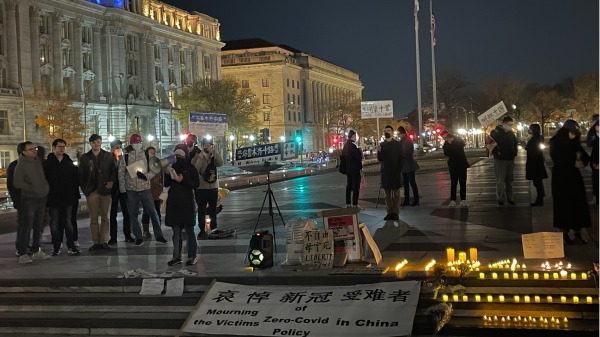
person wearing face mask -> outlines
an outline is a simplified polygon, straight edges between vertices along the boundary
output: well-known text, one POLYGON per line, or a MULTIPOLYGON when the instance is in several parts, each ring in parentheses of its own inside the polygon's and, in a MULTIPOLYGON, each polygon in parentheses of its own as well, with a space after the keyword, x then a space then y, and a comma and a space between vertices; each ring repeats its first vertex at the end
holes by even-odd
POLYGON ((184 149, 175 149, 176 162, 172 166, 166 169, 170 173, 165 175, 165 186, 170 186, 167 200, 165 220, 165 225, 173 228, 173 257, 167 264, 171 266, 177 265, 182 263, 182 230, 185 230, 187 234, 187 258, 186 265, 192 265, 196 263, 197 245, 196 236, 194 235, 195 217, 195 211, 194 190, 200 186, 200 178, 195 167, 188 162, 186 153, 184 149))
MULTIPOLYGON (((154 176, 150 181, 150 188, 153 199, 154 205, 160 222, 162 223, 161 208, 161 201, 160 196, 163 190, 164 180, 164 170, 160 169, 162 170, 154 176)), ((142 216, 142 222, 143 234, 144 238, 150 239, 152 237, 149 230, 149 214, 144 209, 142 216)), ((146 152, 147 158, 151 158, 156 156, 157 149, 151 146, 146 148, 146 152)))
POLYGON ((127 205, 130 216, 130 220, 131 228, 135 237, 135 246, 141 246, 144 242, 143 235, 138 217, 139 213, 139 203, 148 214, 152 223, 154 234, 158 243, 166 244, 167 242, 162 233, 159 217, 155 208, 151 190, 151 180, 156 175, 149 170, 148 159, 147 155, 142 146, 142 137, 138 134, 132 134, 130 138, 130 145, 125 148, 125 154, 118 160, 118 171, 119 181, 124 183, 119 186, 121 193, 127 193, 127 205), (141 166, 133 177, 127 168, 131 165, 141 166))
POLYGON ((362 151, 356 142, 357 138, 357 133, 353 130, 349 130, 347 140, 342 149, 342 153, 346 159, 346 170, 347 182, 345 196, 347 208, 354 207, 362 210, 358 205, 359 194, 361 178, 362 165, 363 155, 362 151))
POLYGON ((563 239, 566 244, 584 244, 588 241, 581 236, 581 229, 591 227, 591 218, 586 195, 586 191, 582 175, 580 171, 589 161, 589 157, 582 147, 580 141, 581 133, 577 122, 569 118, 550 140, 550 153, 553 163, 551 183, 553 200, 553 226, 563 231, 563 239), (574 231, 574 238, 570 236, 570 231, 574 231))
POLYGON ((494 140, 493 146, 491 150, 493 154, 496 180, 496 187, 497 201, 499 206, 503 206, 507 203, 512 206, 515 205, 513 192, 514 168, 514 159, 517 155, 518 149, 518 141, 512 129, 515 121, 509 116, 503 118, 502 124, 498 126, 490 133, 490 137, 494 140))
POLYGON ((381 185, 385 192, 385 197, 387 213, 383 220, 399 220, 400 198, 400 189, 402 186, 401 174, 402 166, 402 149, 400 143, 392 137, 393 128, 388 124, 384 129, 384 141, 377 146, 377 158, 380 163, 381 185))
POLYGON ((541 134, 541 128, 539 124, 531 124, 529 127, 528 132, 531 136, 525 148, 527 152, 526 171, 526 180, 533 180, 533 184, 536 189, 537 196, 535 201, 529 205, 533 206, 543 206, 544 204, 543 199, 545 195, 543 180, 548 178, 547 172, 545 167, 545 163, 543 151, 543 137, 541 134))
POLYGON ((219 153, 215 149, 212 139, 204 138, 201 143, 202 151, 193 158, 192 162, 199 174, 200 185, 195 191, 195 197, 198 208, 198 224, 200 228, 198 239, 202 239, 206 237, 205 221, 206 213, 208 213, 210 220, 210 228, 211 232, 217 230, 217 211, 218 191, 219 185, 217 175, 217 167, 223 166, 223 160, 219 153))

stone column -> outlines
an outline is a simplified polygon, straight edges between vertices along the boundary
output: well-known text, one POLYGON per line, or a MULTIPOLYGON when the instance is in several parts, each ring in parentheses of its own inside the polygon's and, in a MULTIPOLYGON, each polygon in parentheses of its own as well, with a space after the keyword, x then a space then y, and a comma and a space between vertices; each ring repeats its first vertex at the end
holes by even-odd
POLYGON ((310 123, 315 122, 314 116, 313 105, 313 81, 307 78, 304 82, 304 97, 305 103, 304 105, 306 113, 306 117, 305 118, 306 122, 310 123))
POLYGON ((27 62, 26 55, 31 55, 31 42, 30 17, 29 2, 20 1, 17 10, 18 19, 19 25, 18 30, 19 48, 18 52, 22 57, 20 64, 20 72, 19 80, 23 87, 24 92, 27 94, 33 92, 32 73, 31 62, 27 62))
POLYGON ((180 46, 177 44, 172 46, 173 59, 173 63, 172 67, 174 74, 175 79, 175 83, 177 87, 180 87, 182 83, 181 80, 181 65, 179 55, 180 46))
POLYGON ((148 60, 146 46, 146 37, 147 31, 146 33, 138 34, 137 35, 139 50, 139 81, 141 88, 139 88, 139 93, 143 87, 144 97, 137 97, 144 100, 149 96, 147 82, 148 68, 147 63, 148 65, 148 60))
POLYGON ((93 63, 92 68, 95 75, 94 80, 94 84, 90 86, 88 95, 88 99, 97 99, 97 93, 103 92, 102 89, 102 82, 98 82, 102 77, 102 58, 103 52, 101 40, 101 35, 102 25, 97 22, 93 27, 92 55, 93 63))
POLYGON ((35 89, 41 90, 40 57, 40 50, 39 27, 40 12, 39 8, 32 7, 30 13, 29 21, 31 41, 31 77, 32 83, 35 89))
MULTIPOLYGON (((192 52, 189 48, 185 50, 185 63, 186 67, 185 72, 187 79, 187 84, 190 84, 194 82, 196 78, 194 75, 193 71, 193 50, 192 52)), ((182 89, 179 89, 179 92, 182 92, 182 89)))
MULTIPOLYGON (((120 97, 124 98, 128 97, 129 90, 128 86, 129 80, 127 77, 128 75, 126 69, 127 60, 126 56, 125 37, 126 32, 124 28, 120 28, 117 32, 118 42, 118 47, 117 52, 118 58, 116 64, 116 71, 109 77, 116 76, 119 74, 123 74, 125 76, 122 78, 116 77, 112 80, 116 81, 120 93, 120 97), (123 82, 124 88, 122 85, 123 82)), ((113 64, 113 68, 115 68, 115 64, 113 64)))
POLYGON ((51 18, 52 22, 51 26, 52 52, 53 56, 52 63, 53 68, 54 66, 53 79, 53 93, 58 94, 62 93, 63 86, 62 69, 63 69, 62 62, 62 48, 61 29, 61 25, 63 18, 62 13, 58 12, 54 12, 51 18))
POLYGON ((73 53, 74 61, 74 67, 75 72, 73 80, 74 86, 74 92, 75 96, 79 99, 84 95, 83 88, 83 73, 82 50, 82 18, 77 18, 73 20, 73 40, 71 44, 71 49, 73 53))
POLYGON ((146 55, 148 60, 146 69, 147 75, 147 86, 146 90, 147 90, 149 96, 155 96, 156 88, 155 62, 154 51, 153 45, 154 39, 152 38, 148 38, 145 45, 146 51, 146 55))
POLYGON ((121 79, 117 77, 109 80, 107 79, 116 76, 120 73, 119 68, 119 43, 118 34, 119 28, 114 26, 110 26, 109 29, 110 53, 110 72, 107 72, 106 77, 102 78, 102 82, 107 81, 108 89, 110 93, 110 104, 114 103, 119 102, 120 93, 120 89, 121 79))
POLYGON ((18 51, 17 44, 18 38, 17 34, 16 9, 17 1, 13 0, 5 0, 6 14, 6 25, 7 35, 6 39, 7 43, 7 48, 6 48, 8 64, 7 66, 8 80, 7 85, 12 88, 18 88, 18 86, 15 82, 19 82, 18 75, 19 70, 18 67, 18 51))

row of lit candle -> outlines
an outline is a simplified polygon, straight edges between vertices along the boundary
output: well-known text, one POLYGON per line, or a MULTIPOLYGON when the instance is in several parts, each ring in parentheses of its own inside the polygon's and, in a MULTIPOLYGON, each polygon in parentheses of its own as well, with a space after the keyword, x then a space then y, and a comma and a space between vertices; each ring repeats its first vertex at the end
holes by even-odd
MULTIPOLYGON (((562 261, 560 261, 554 265, 554 269, 559 270, 566 269, 568 270, 572 268, 572 265, 569 263, 566 264, 568 265, 564 265, 562 261)), ((551 270, 552 268, 549 262, 547 261, 541 264, 541 268, 547 270, 551 270)))
POLYGON ((436 263, 436 261, 437 260, 433 259, 425 266, 425 271, 427 271, 431 270, 436 263))
MULTIPOLYGON (((470 248, 469 251, 469 259, 467 260, 467 253, 463 251, 459 251, 458 254, 458 261, 467 262, 465 261, 477 261, 478 259, 478 255, 477 248, 470 248)), ((455 249, 451 247, 446 248, 447 256, 447 261, 449 262, 453 262, 456 260, 455 257, 455 249)))
MULTIPOLYGON (((546 280, 553 279, 569 279, 569 274, 566 270, 561 270, 560 273, 555 272, 550 275, 550 273, 536 273, 538 272, 531 273, 533 279, 537 280, 541 277, 546 280)), ((513 272, 511 276, 508 272, 502 273, 503 279, 511 279, 520 279, 520 278, 525 280, 529 279, 530 273, 522 272, 519 277, 519 273, 513 272)), ((570 280, 578 280, 576 279, 585 280, 589 279, 587 273, 581 273, 579 278, 577 273, 572 272, 570 275, 570 280)), ((495 273, 491 273, 491 279, 498 279, 500 274, 493 272, 495 273)), ((486 279, 486 274, 482 272, 479 275, 479 279, 486 279)))
MULTIPOLYGON (((513 295, 513 303, 520 303, 522 298, 524 303, 531 303, 533 298, 534 303, 542 303, 542 298, 538 295, 531 296, 527 295, 522 296, 520 295, 513 295)), ((458 302, 461 298, 463 302, 469 302, 469 295, 456 295, 452 295, 452 302, 458 302)), ((586 296, 586 304, 593 304, 593 296, 586 296)), ((443 302, 448 302, 450 299, 449 295, 443 293, 442 298, 443 302)), ((474 295, 475 302, 482 302, 482 296, 478 294, 474 295)), ((580 303, 580 299, 579 296, 572 296, 572 303, 580 303)), ((494 295, 487 295, 486 298, 487 302, 494 302, 494 295)), ((497 302, 505 302, 505 295, 498 295, 497 302)), ((554 299, 552 296, 546 296, 546 303, 553 303, 554 299)), ((567 303, 567 296, 560 296, 560 303, 567 303)))
POLYGON ((521 323, 519 322, 526 323, 538 323, 547 324, 549 323, 560 324, 561 322, 565 324, 569 322, 566 316, 562 320, 558 317, 556 318, 554 317, 549 317, 551 318, 540 316, 538 321, 535 317, 528 316, 530 317, 524 317, 518 316, 514 317, 506 316, 507 317, 501 316, 499 319, 498 316, 490 316, 484 315, 483 320, 487 322, 508 322, 521 323))
POLYGON ((395 271, 398 272, 408 263, 406 259, 404 259, 404 260, 398 263, 395 268, 395 271))
POLYGON ((488 268, 491 269, 509 269, 513 271, 517 269, 525 269, 527 265, 523 264, 519 264, 515 257, 514 259, 513 257, 512 261, 507 259, 505 260, 499 261, 489 264, 488 263, 488 268))

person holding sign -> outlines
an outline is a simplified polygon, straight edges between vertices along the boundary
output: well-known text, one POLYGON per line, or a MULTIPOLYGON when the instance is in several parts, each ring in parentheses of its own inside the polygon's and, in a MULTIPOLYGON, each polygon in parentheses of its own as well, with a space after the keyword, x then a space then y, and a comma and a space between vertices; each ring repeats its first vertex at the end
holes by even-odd
POLYGON ((513 192, 514 168, 514 159, 517 155, 518 149, 518 142, 513 130, 514 121, 512 117, 503 117, 502 124, 496 127, 489 135, 493 140, 491 150, 494 156, 494 161, 496 181, 496 187, 497 201, 499 206, 503 206, 507 202, 511 207, 515 205, 513 192))
POLYGON ((552 171, 552 177, 551 181, 553 201, 553 225, 563 231, 564 242, 568 244, 584 244, 588 242, 581 235, 581 229, 591 227, 591 218, 587 202, 586 191, 582 175, 580 169, 586 166, 589 161, 589 157, 580 144, 581 131, 577 122, 569 118, 550 140, 550 154, 554 164, 552 171), (573 229, 575 240, 571 239, 569 233, 573 229))
POLYGON ((400 189, 402 186, 401 176, 402 164, 402 149, 400 143, 392 137, 393 129, 389 124, 384 129, 385 140, 377 146, 377 159, 381 163, 380 167, 381 177, 381 187, 385 190, 385 195, 387 214, 383 220, 399 220, 400 198, 400 189))

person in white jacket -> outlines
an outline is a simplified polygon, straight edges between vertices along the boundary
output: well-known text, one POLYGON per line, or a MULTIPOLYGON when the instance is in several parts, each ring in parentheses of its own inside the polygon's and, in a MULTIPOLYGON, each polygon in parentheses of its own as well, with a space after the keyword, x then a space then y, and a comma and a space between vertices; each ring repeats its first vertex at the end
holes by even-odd
POLYGON ((125 182, 119 185, 120 193, 127 193, 127 204, 130 217, 131 228, 136 239, 135 246, 139 246, 143 245, 144 241, 139 219, 139 204, 141 203, 144 209, 148 214, 152 223, 155 237, 157 242, 166 244, 167 240, 164 238, 158 216, 150 189, 150 181, 154 175, 149 169, 148 159, 142 145, 142 137, 138 134, 132 134, 130 138, 130 145, 125 148, 125 154, 119 159, 118 168, 118 178, 120 182, 125 182), (142 169, 137 171, 136 177, 131 176, 127 167, 140 161, 142 169))

